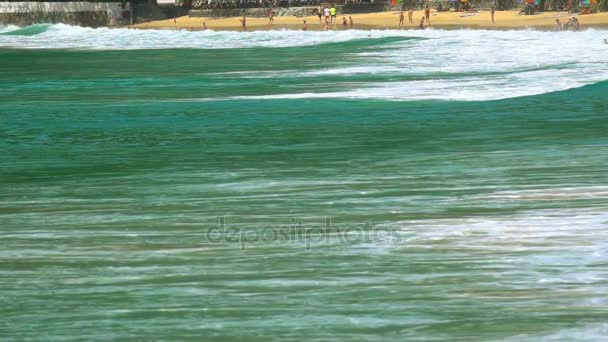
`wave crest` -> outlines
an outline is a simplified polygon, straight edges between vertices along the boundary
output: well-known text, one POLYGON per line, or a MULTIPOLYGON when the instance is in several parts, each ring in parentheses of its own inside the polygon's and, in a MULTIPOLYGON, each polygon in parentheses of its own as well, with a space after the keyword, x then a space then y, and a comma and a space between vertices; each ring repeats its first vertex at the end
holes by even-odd
POLYGON ((47 31, 51 28, 51 24, 36 24, 25 27, 21 28, 15 27, 6 31, 0 33, 0 34, 4 35, 23 36, 34 36, 43 33, 47 31))

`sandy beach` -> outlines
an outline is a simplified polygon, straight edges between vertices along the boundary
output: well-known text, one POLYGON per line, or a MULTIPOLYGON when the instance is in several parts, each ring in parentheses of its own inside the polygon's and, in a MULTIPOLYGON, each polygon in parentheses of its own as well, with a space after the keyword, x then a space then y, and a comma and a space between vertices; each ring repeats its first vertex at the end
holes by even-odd
MULTIPOLYGON (((519 14, 519 11, 499 11, 495 13, 495 23, 491 23, 490 11, 482 11, 475 13, 449 12, 431 12, 431 26, 436 28, 449 29, 469 28, 474 29, 525 29, 530 28, 545 29, 556 29, 556 18, 565 23, 573 15, 566 12, 546 12, 528 16, 519 14)), ((132 25, 131 28, 146 29, 188 29, 197 30, 202 29, 204 22, 209 30, 242 30, 241 24, 238 17, 222 18, 205 18, 184 16, 175 19, 156 21, 132 25)), ((268 18, 247 18, 247 30, 293 29, 303 29, 303 20, 307 21, 308 30, 324 30, 326 25, 319 23, 318 16, 296 17, 275 17, 273 25, 268 25, 268 18)), ((352 14, 355 29, 397 29, 399 20, 399 10, 379 13, 352 14)), ((585 15, 576 15, 579 19, 581 29, 592 27, 603 27, 608 28, 608 13, 600 13, 585 15)), ((417 29, 420 19, 424 15, 423 11, 415 11, 413 17, 413 23, 408 23, 406 12, 404 29, 417 29)), ((338 15, 338 21, 335 26, 331 28, 336 30, 343 29, 342 18, 347 15, 338 15)))

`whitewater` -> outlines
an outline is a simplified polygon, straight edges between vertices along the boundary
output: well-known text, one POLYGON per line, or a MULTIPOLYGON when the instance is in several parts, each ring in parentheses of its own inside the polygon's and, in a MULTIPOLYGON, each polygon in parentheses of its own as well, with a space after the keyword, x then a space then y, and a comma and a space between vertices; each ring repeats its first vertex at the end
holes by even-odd
MULTIPOLYGON (((608 55, 608 48, 602 41, 608 31, 591 29, 580 32, 549 32, 529 30, 505 31, 470 30, 393 30, 309 32, 284 30, 248 32, 165 30, 144 30, 78 27, 60 24, 52 25, 44 24, 22 28, 8 26, 0 29, 0 47, 22 49, 68 49, 102 51, 194 49, 206 50, 231 49, 285 49, 303 47, 318 48, 318 65, 303 69, 297 67, 272 70, 246 69, 232 74, 242 79, 289 78, 307 82, 321 82, 329 76, 340 77, 335 86, 344 90, 293 92, 273 92, 252 96, 238 94, 229 98, 257 99, 360 98, 405 101, 430 99, 440 100, 483 101, 534 95, 580 87, 608 79, 608 55), (381 48, 368 51, 358 49, 351 54, 352 62, 347 64, 332 59, 331 46, 338 45, 348 49, 349 44, 369 44, 381 48)), ((194 101, 216 100, 220 97, 190 98, 194 101)))

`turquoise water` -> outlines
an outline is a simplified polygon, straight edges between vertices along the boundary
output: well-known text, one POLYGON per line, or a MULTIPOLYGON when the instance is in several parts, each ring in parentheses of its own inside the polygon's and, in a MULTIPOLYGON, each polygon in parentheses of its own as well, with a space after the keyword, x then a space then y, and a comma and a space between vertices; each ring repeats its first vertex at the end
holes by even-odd
POLYGON ((335 43, 327 44, 328 33, 282 31, 253 33, 96 30, 57 25, 23 28, 5 27, 0 38, 0 239, 0 303, 4 311, 0 331, 1 340, 389 340, 474 341, 603 340, 608 333, 608 136, 608 82, 607 52, 600 39, 607 32, 353 31, 335 33, 335 43), (578 51, 558 48, 558 44, 581 46, 578 51))

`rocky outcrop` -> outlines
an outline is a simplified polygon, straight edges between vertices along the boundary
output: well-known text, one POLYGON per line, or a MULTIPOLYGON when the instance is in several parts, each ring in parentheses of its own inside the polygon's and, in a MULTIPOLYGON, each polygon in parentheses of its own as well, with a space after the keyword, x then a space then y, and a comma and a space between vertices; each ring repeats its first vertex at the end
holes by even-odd
POLYGON ((105 12, 67 12, 63 13, 59 12, 36 12, 14 13, 0 13, 0 23, 5 24, 10 24, 20 26, 26 26, 39 23, 62 23, 81 26, 95 27, 106 26, 111 22, 108 17, 108 13, 104 11, 105 12))
POLYGON ((94 27, 101 26, 123 24, 130 22, 130 3, 126 2, 124 8, 121 3, 87 2, 45 2, 26 1, 22 2, 0 2, 0 24, 11 24, 23 26, 38 23, 64 23, 68 24, 94 27))

